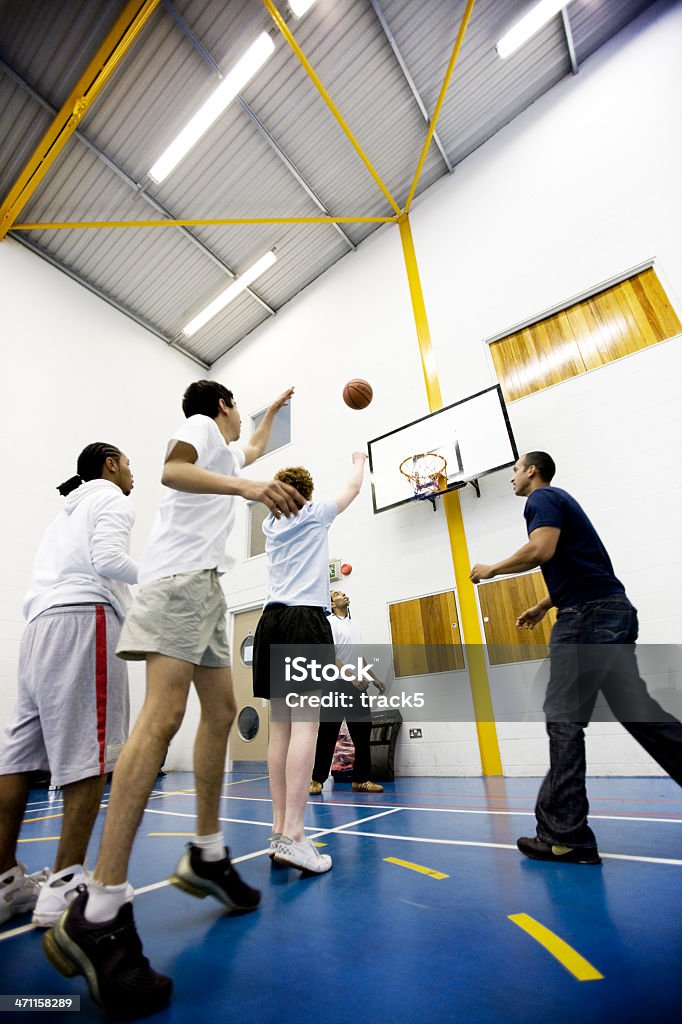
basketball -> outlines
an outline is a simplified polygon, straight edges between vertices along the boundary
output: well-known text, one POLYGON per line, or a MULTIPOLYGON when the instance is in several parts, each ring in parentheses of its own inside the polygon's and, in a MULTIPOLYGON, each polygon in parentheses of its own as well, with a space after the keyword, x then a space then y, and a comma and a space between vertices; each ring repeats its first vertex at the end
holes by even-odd
POLYGON ((343 393, 343 397, 344 401, 351 409, 358 410, 366 408, 372 400, 373 396, 373 390, 370 384, 366 380, 360 379, 353 379, 344 386, 343 393))

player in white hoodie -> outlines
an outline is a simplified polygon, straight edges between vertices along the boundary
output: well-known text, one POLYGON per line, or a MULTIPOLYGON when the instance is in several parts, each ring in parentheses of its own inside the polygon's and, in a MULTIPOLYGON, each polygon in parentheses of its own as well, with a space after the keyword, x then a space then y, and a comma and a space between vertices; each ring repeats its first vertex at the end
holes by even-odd
POLYGON ((34 909, 33 922, 42 928, 54 924, 85 875, 83 864, 107 778, 127 737, 129 714, 127 668, 114 654, 123 618, 130 599, 129 585, 137 581, 137 567, 128 553, 135 512, 128 497, 134 485, 128 457, 113 445, 100 442, 87 446, 79 455, 76 475, 57 488, 67 498, 63 509, 46 530, 35 557, 31 585, 22 608, 28 623, 20 645, 17 707, 0 743, 0 924, 14 915, 34 909), (64 806, 61 834, 54 868, 41 887, 16 859, 16 849, 33 771, 50 771, 52 784, 62 787, 64 806))

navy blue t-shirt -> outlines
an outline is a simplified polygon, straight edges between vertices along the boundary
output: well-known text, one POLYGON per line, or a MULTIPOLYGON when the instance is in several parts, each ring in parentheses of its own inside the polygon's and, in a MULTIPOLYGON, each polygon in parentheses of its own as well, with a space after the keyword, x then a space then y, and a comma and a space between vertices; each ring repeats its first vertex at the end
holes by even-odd
POLYGON ((577 501, 564 490, 551 486, 537 488, 528 498, 524 510, 528 534, 540 527, 555 527, 561 530, 555 554, 540 567, 551 598, 557 608, 573 606, 624 592, 624 586, 615 576, 610 558, 593 525, 577 501))

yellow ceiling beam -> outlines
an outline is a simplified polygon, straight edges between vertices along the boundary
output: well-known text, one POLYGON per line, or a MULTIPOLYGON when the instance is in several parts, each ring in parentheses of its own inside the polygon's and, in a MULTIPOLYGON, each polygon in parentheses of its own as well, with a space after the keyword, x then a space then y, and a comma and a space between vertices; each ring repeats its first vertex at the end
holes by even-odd
POLYGON ((397 218, 392 216, 382 217, 327 217, 220 218, 198 219, 164 219, 105 221, 79 221, 22 223, 14 225, 13 231, 79 229, 161 227, 190 227, 244 225, 289 224, 374 223, 395 223, 397 218))
POLYGON ((296 55, 327 105, 358 154, 367 169, 397 215, 401 213, 400 209, 357 140, 319 78, 297 43, 285 22, 271 0, 261 0, 269 12, 280 31, 296 55))
POLYGON ((6 235, 90 107, 117 67, 161 0, 130 0, 127 4, 86 70, 65 102, 14 184, 0 207, 0 241, 6 235))
POLYGON ((409 194, 405 206, 405 213, 409 213, 426 157, 438 120, 464 37, 473 9, 475 0, 468 0, 455 44, 433 116, 430 121, 426 137, 409 194))

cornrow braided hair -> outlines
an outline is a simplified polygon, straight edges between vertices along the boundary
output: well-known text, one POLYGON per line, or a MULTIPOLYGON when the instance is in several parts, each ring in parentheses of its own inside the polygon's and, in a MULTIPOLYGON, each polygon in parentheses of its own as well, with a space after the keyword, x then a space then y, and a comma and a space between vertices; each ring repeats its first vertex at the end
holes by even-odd
POLYGON ((77 458, 77 474, 65 481, 56 488, 62 496, 66 496, 74 490, 84 482, 100 478, 107 458, 113 458, 118 461, 122 453, 117 447, 105 442, 96 442, 85 447, 77 458))

